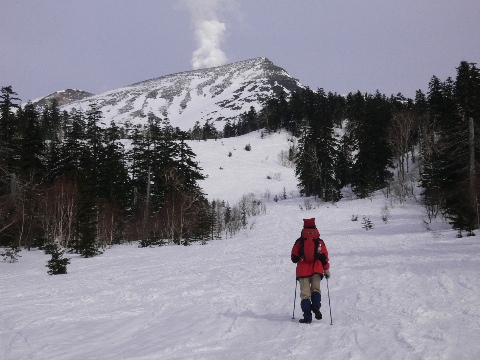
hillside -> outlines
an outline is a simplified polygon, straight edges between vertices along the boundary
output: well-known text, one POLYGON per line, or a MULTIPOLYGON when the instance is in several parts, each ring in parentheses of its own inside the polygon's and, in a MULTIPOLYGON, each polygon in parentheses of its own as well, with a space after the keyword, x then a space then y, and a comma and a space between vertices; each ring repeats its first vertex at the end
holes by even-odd
POLYGON ((173 126, 185 130, 191 129, 198 120, 202 126, 206 121, 215 122, 217 129, 222 129, 225 122, 237 118, 241 113, 249 111, 250 107, 260 110, 267 99, 283 91, 287 94, 303 86, 283 69, 275 65, 266 58, 262 57, 217 67, 183 72, 164 76, 144 81, 72 102, 61 108, 68 111, 73 108, 87 110, 92 102, 96 104, 103 113, 107 126, 112 121, 121 126, 126 125, 130 126, 146 122, 149 113, 161 118, 167 117, 173 126))
POLYGON ((226 138, 215 141, 190 141, 189 144, 196 155, 199 165, 208 176, 206 180, 199 181, 199 184, 204 190, 210 200, 218 199, 228 201, 231 205, 240 200, 241 195, 253 194, 258 200, 269 195, 271 201, 275 196, 282 197, 284 190, 289 196, 298 194, 297 181, 292 167, 281 166, 280 155, 288 153, 288 139, 292 137, 289 133, 283 132, 262 138, 260 132, 254 132, 246 135, 234 138, 226 138), (244 150, 248 143, 251 147, 250 151, 244 150))
POLYGON ((135 243, 113 247, 100 256, 87 259, 72 254, 67 275, 49 276, 45 265, 49 257, 39 250, 22 251, 20 261, 12 264, 0 260, 0 280, 2 287, 0 325, 0 358, 6 360, 75 359, 308 359, 320 356, 324 359, 476 359, 480 353, 477 337, 480 324, 480 246, 476 238, 455 238, 456 233, 440 222, 426 226, 422 207, 413 200, 401 207, 379 195, 363 200, 343 200, 336 204, 318 203, 313 199, 296 197, 293 169, 281 166, 277 156, 287 135, 279 133, 262 140, 257 132, 247 136, 219 141, 203 141, 192 144, 208 177, 202 184, 211 198, 224 198, 233 203, 248 191, 263 199, 267 208, 267 213, 251 219, 247 228, 232 238, 212 241, 205 245, 138 248, 135 243), (315 217, 322 237, 328 246, 332 269, 329 286, 322 280, 323 320, 305 326, 297 322, 301 316, 297 292, 295 316, 292 320, 295 291, 295 265, 290 262, 290 249, 301 230, 302 218, 315 217), (261 194, 282 192, 285 186, 288 198, 277 202, 261 194), (361 226, 364 215, 374 223, 373 229, 367 231, 361 226), (385 205, 388 209, 388 222, 384 223, 381 218, 385 205), (243 150, 246 141, 252 145, 251 153, 243 150), (269 180, 268 174, 281 174, 269 180), (358 221, 351 221, 352 215, 358 215, 358 221))

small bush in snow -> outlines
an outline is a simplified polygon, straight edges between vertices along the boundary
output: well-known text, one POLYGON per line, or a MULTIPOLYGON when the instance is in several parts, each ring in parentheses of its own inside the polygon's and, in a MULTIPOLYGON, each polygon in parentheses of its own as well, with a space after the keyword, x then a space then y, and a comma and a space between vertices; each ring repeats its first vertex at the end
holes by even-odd
POLYGON ((367 231, 373 228, 373 224, 371 220, 367 217, 365 216, 363 217, 362 226, 367 231))
POLYGON ((384 205, 381 212, 382 217, 382 221, 387 224, 390 213, 389 209, 387 205, 384 205))
POLYGON ((358 221, 358 215, 352 215, 351 220, 352 221, 358 221))
POLYGON ((251 147, 250 143, 246 145, 245 148, 246 151, 251 151, 251 147))
POLYGON ((150 234, 143 238, 138 241, 138 247, 141 248, 147 247, 162 246, 166 245, 166 241, 163 239, 152 234, 150 234))
POLYGON ((14 263, 18 261, 18 257, 22 257, 19 254, 20 250, 21 251, 19 247, 17 246, 12 245, 6 249, 5 253, 1 253, 0 255, 3 256, 4 260, 7 260, 8 257, 10 263, 14 263))
POLYGON ((305 210, 311 210, 313 206, 312 205, 309 199, 305 199, 307 200, 304 200, 304 204, 305 210))

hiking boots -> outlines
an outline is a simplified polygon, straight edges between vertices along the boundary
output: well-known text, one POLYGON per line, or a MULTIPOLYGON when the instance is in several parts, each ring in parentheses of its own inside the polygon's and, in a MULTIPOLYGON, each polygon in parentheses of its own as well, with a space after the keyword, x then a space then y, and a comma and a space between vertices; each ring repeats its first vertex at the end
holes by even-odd
POLYGON ((312 323, 311 322, 311 320, 301 319, 300 318, 299 323, 308 324, 312 323))
POLYGON ((323 319, 322 318, 322 314, 319 309, 320 308, 313 308, 312 310, 314 314, 316 319, 319 320, 323 319))
POLYGON ((312 310, 317 320, 321 320, 322 319, 322 315, 320 311, 321 303, 321 296, 320 292, 315 292, 312 292, 311 298, 312 306, 312 310))
POLYGON ((310 299, 303 299, 301 302, 301 306, 303 313, 303 319, 299 321, 302 323, 310 323, 312 322, 312 318, 311 305, 310 299))

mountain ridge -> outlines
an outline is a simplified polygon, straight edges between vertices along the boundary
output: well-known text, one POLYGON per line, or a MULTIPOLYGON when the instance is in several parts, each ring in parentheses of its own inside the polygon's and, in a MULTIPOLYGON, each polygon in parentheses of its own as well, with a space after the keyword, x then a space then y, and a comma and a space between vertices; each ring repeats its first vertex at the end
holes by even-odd
POLYGON ((168 118, 172 126, 187 130, 192 128, 197 121, 202 124, 208 121, 213 122, 220 130, 227 121, 234 121, 238 116, 252 107, 259 111, 269 98, 283 91, 288 94, 303 86, 282 68, 274 64, 264 56, 242 61, 217 67, 179 72, 146 80, 74 101, 61 106, 61 110, 69 111, 75 108, 86 112, 93 102, 103 113, 106 124, 113 120, 117 125, 128 127, 138 125, 146 122, 149 114, 163 118, 168 118))

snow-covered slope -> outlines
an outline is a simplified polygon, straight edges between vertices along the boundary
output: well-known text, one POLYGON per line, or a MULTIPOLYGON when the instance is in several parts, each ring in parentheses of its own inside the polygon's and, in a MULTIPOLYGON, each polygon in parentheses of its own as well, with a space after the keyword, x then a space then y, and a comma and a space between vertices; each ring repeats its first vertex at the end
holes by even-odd
POLYGON ((68 111, 73 108, 87 110, 90 103, 95 102, 103 112, 107 125, 112 120, 119 125, 145 123, 149 112, 161 118, 168 117, 173 126, 185 130, 192 128, 197 120, 202 125, 208 120, 213 122, 218 120, 217 129, 223 129, 224 122, 228 119, 234 119, 242 113, 248 111, 252 105, 257 111, 261 109, 263 103, 270 97, 282 91, 288 93, 301 87, 301 83, 289 76, 286 71, 270 62, 267 58, 262 57, 217 67, 178 73, 140 82, 135 84, 103 93, 66 105, 62 109, 68 111))
POLYGON ((196 160, 208 178, 199 183, 211 201, 218 199, 227 201, 231 204, 237 203, 242 195, 248 195, 252 194, 259 199, 263 198, 272 200, 275 196, 280 197, 285 193, 289 196, 298 195, 297 182, 292 167, 281 166, 282 153, 285 157, 288 153, 290 134, 286 132, 276 133, 270 136, 262 136, 261 132, 253 132, 249 134, 234 138, 226 138, 215 141, 189 141, 189 145, 197 156, 196 160), (250 145, 251 151, 245 151, 246 145, 250 145))
POLYGON ((276 202, 263 196, 267 213, 250 220, 248 227, 232 238, 209 242, 206 246, 139 248, 135 244, 116 246, 100 256, 86 259, 72 255, 67 275, 49 276, 45 264, 50 257, 39 251, 22 251, 19 262, 12 264, 0 260, 0 358, 5 360, 96 359, 108 360, 127 359, 315 359, 432 359, 478 359, 480 352, 478 340, 480 325, 480 245, 477 237, 456 239, 456 233, 440 222, 426 226, 422 207, 413 200, 401 207, 380 195, 364 200, 343 200, 336 204, 318 203, 314 200, 296 197, 293 169, 281 166, 277 156, 280 150, 288 148, 283 133, 262 140, 258 132, 242 138, 192 143, 202 166, 209 175, 203 184, 210 198, 239 199, 246 191, 261 195, 269 188, 273 194, 287 187, 287 199, 276 202), (329 250, 332 276, 328 284, 322 280, 322 311, 325 319, 306 325, 297 323, 301 315, 297 288, 295 319, 292 319, 295 293, 295 265, 290 262, 291 246, 300 233, 303 218, 314 217, 329 250), (373 229, 367 231, 361 226, 364 215, 373 222, 373 229), (386 205, 389 213, 387 224, 380 219, 386 205), (244 150, 245 142, 251 143, 251 153, 244 150), (358 221, 351 221, 352 215, 358 215, 358 221))

